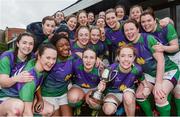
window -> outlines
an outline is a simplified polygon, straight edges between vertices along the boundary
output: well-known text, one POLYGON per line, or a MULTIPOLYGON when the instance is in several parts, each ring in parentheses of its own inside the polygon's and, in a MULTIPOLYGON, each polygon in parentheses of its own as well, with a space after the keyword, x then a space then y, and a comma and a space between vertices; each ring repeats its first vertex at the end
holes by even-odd
POLYGON ((155 16, 160 19, 167 17, 170 17, 170 8, 164 8, 166 9, 162 9, 155 11, 155 16))
POLYGON ((12 38, 14 38, 18 36, 18 34, 17 33, 13 33, 12 36, 12 38))
MULTIPOLYGON (((179 39, 180 37, 180 5, 177 5, 176 8, 176 28, 178 35, 179 39)), ((180 42, 180 39, 179 40, 180 42)))

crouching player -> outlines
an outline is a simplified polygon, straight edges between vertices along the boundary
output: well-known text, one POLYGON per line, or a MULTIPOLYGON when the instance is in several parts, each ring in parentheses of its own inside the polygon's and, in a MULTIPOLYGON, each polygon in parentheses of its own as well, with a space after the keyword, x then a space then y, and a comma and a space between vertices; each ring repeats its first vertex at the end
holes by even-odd
POLYGON ((83 52, 82 57, 82 59, 80 58, 76 60, 73 64, 73 68, 75 73, 75 77, 74 79, 72 88, 69 90, 67 95, 68 101, 70 106, 74 107, 78 107, 75 112, 77 112, 74 114, 79 115, 80 113, 80 108, 82 105, 85 99, 85 97, 88 91, 95 90, 100 80, 99 74, 98 73, 99 71, 97 67, 95 67, 96 62, 97 58, 96 54, 93 50, 89 49, 87 49, 83 52))
MULTIPOLYGON (((107 115, 112 115, 116 112, 119 105, 123 102, 125 109, 126 115, 129 116, 134 116, 135 114, 135 103, 134 82, 137 80, 141 80, 144 85, 146 86, 147 83, 142 75, 142 71, 141 67, 137 64, 134 63, 134 61, 136 57, 136 49, 129 45, 125 45, 121 47, 120 46, 117 50, 117 53, 118 63, 114 63, 110 66, 111 68, 111 70, 117 70, 118 72, 114 79, 115 80, 113 80, 107 84, 104 84, 103 82, 99 82, 101 83, 97 86, 101 89, 105 89, 101 87, 106 87, 107 94, 106 95, 103 100, 103 104, 102 108, 103 112, 107 115)), ((147 92, 148 94, 148 89, 146 89, 142 92, 146 95, 147 92)), ((94 105, 96 104, 92 104, 90 101, 91 105, 94 105)))

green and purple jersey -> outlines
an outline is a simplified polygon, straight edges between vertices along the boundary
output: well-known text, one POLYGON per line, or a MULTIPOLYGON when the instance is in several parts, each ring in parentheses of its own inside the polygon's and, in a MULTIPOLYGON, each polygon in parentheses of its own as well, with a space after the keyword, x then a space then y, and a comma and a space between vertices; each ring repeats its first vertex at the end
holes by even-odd
MULTIPOLYGON (((27 62, 28 61, 22 61, 17 57, 15 57, 14 52, 14 50, 11 50, 7 51, 1 54, 0 59, 0 74, 5 74, 9 75, 10 78, 12 76, 19 71, 27 62)), ((34 58, 33 54, 32 57, 33 58, 34 58)))
POLYGON ((45 76, 47 75, 46 72, 38 72, 35 68, 36 61, 37 60, 33 59, 29 61, 28 62, 26 65, 23 70, 28 71, 34 78, 34 80, 30 82, 24 83, 19 83, 19 82, 15 84, 11 87, 7 88, 2 88, 1 91, 2 92, 0 97, 13 97, 18 98, 26 102, 32 102, 34 98, 34 94, 39 86, 41 85, 45 76))
POLYGON ((82 48, 78 46, 77 41, 70 41, 71 43, 71 47, 72 53, 80 52, 84 52, 85 48, 82 48))
POLYGON ((105 35, 106 39, 105 41, 107 45, 111 46, 113 50, 116 50, 118 47, 123 45, 127 43, 128 42, 125 37, 122 29, 122 26, 119 26, 121 27, 117 30, 112 30, 111 28, 107 28, 105 31, 105 35))
MULTIPOLYGON (((138 51, 137 54, 137 59, 136 59, 138 64, 142 65, 143 71, 143 72, 148 74, 154 77, 156 77, 157 63, 157 62, 153 56, 153 54, 155 51, 153 48, 153 46, 157 44, 158 42, 155 38, 155 37, 146 33, 141 33, 141 35, 136 43, 131 43, 137 50, 138 51)), ((164 55, 165 62, 165 66, 164 70, 165 72, 170 71, 176 69, 178 69, 177 65, 172 61, 170 60, 168 56, 164 55)))
POLYGON ((89 43, 88 46, 88 48, 91 48, 94 52, 95 50, 96 54, 98 57, 103 54, 104 51, 105 53, 105 47, 103 43, 101 42, 103 41, 99 41, 95 44, 89 43))
MULTIPOLYGON (((175 39, 178 39, 178 36, 176 31, 173 25, 171 24, 166 25, 168 26, 162 27, 159 25, 161 24, 158 24, 156 30, 153 32, 148 34, 151 34, 156 37, 157 37, 158 41, 162 44, 168 46, 170 42, 171 41, 175 39)), ((165 53, 168 54, 169 56, 169 53, 165 53)))
POLYGON ((72 70, 74 57, 73 56, 69 56, 69 58, 65 60, 61 60, 58 58, 56 63, 49 73, 47 77, 45 79, 42 86, 41 87, 42 96, 49 97, 53 97, 60 96, 67 92, 68 90, 68 85, 73 73, 73 71, 72 70))
POLYGON ((84 65, 83 64, 82 59, 78 58, 80 59, 75 59, 77 60, 73 62, 73 69, 75 76, 73 79, 73 84, 79 85, 80 87, 85 88, 93 88, 97 87, 97 86, 100 81, 99 71, 98 68, 94 67, 90 72, 86 72, 84 69, 84 65))
POLYGON ((177 32, 176 31, 173 25, 171 24, 169 24, 165 27, 161 27, 158 23, 158 25, 155 31, 149 34, 151 34, 155 36, 159 39, 160 43, 162 43, 164 45, 169 45, 169 42, 173 40, 178 38, 177 32))
MULTIPOLYGON (((129 73, 123 73, 119 68, 119 63, 115 63, 110 66, 112 71, 114 70, 118 71, 117 74, 113 80, 113 82, 112 80, 109 84, 108 82, 107 89, 108 92, 117 93, 122 93, 125 89, 129 88, 133 88, 134 87, 134 83, 136 80, 140 80, 140 81, 144 80, 143 72, 141 66, 137 64, 132 65, 131 70, 129 73)), ((112 75, 111 77, 113 77, 112 75)))

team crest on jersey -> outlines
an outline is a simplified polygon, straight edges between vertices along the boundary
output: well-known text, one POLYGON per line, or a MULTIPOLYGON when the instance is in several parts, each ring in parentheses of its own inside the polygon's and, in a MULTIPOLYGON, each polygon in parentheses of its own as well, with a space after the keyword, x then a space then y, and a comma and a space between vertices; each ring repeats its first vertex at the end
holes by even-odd
POLYGON ((90 85, 86 83, 83 83, 81 86, 85 88, 90 88, 90 85))
POLYGON ((119 89, 120 91, 124 91, 127 87, 125 84, 121 84, 123 85, 120 85, 119 89))
POLYGON ((136 60, 137 63, 141 65, 145 64, 145 61, 142 57, 138 57, 136 60))
POLYGON ((124 41, 122 41, 118 43, 118 47, 119 45, 120 47, 126 44, 124 41))
POLYGON ((66 81, 70 79, 72 76, 72 74, 70 74, 66 76, 64 80, 66 81))

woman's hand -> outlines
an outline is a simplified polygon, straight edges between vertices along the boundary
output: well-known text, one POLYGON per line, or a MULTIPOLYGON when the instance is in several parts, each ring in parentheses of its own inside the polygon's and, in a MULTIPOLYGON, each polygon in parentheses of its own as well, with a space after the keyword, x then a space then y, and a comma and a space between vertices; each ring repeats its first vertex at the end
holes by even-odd
POLYGON ((164 47, 161 43, 157 43, 159 44, 153 46, 153 48, 156 50, 154 51, 160 52, 164 52, 164 47))
POLYGON ((44 106, 44 104, 43 99, 39 99, 38 101, 37 99, 36 105, 35 103, 34 108, 35 112, 39 113, 43 110, 44 106))
POLYGON ((174 25, 174 21, 168 17, 166 17, 160 20, 159 21, 160 26, 164 27, 168 25, 170 23, 174 25))
POLYGON ((14 76, 13 75, 13 80, 16 82, 22 82, 20 83, 28 82, 32 82, 30 81, 34 80, 34 78, 30 73, 26 71, 22 71, 22 72, 14 76))
POLYGON ((167 96, 166 95, 165 91, 164 91, 161 83, 157 83, 156 81, 154 88, 154 94, 158 96, 156 97, 160 97, 158 98, 162 99, 167 96))
POLYGON ((106 83, 104 81, 100 81, 98 85, 98 90, 102 92, 104 91, 106 87, 106 83))
POLYGON ((100 109, 101 107, 101 101, 98 101, 94 99, 91 97, 90 98, 90 94, 91 96, 93 91, 92 90, 88 92, 85 99, 86 99, 86 103, 88 104, 90 108, 95 109, 100 109))

